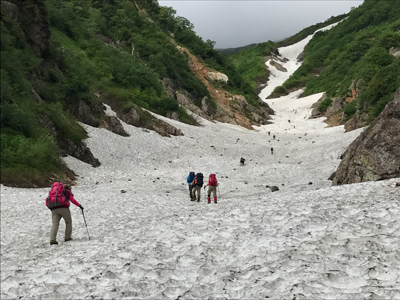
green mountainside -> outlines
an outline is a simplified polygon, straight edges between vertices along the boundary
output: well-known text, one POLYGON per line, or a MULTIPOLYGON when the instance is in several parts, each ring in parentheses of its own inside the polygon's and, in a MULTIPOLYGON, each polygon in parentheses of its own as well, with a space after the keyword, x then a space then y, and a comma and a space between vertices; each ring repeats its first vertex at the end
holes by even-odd
POLYGON ((97 127, 102 126, 108 128, 112 122, 105 114, 101 102, 106 102, 137 125, 155 130, 160 127, 147 110, 191 124, 198 124, 178 102, 173 94, 179 92, 192 102, 194 106, 215 108, 219 105, 211 95, 207 86, 191 69, 191 59, 177 48, 184 47, 206 67, 229 76, 229 82, 214 82, 218 88, 244 96, 249 104, 259 108, 260 103, 254 90, 243 79, 226 57, 214 49, 214 41, 204 41, 194 33, 192 24, 186 18, 174 16, 176 12, 170 7, 161 7, 156 1, 138 0, 92 0, 88 1, 74 0, 57 1, 51 0, 1 0, 1 182, 10 185, 44 185, 56 178, 75 178, 58 156, 72 155, 96 166, 100 164, 82 142, 88 135, 78 121, 97 127))
POLYGON ((234 64, 237 69, 242 75, 245 81, 255 89, 267 81, 269 74, 265 66, 265 58, 271 55, 272 53, 277 54, 277 48, 286 46, 297 43, 309 35, 314 33, 317 30, 339 21, 346 17, 348 15, 339 15, 341 16, 331 17, 327 21, 313 25, 302 30, 295 35, 280 42, 274 42, 270 41, 254 45, 250 45, 249 49, 243 47, 239 48, 224 50, 219 51, 232 55, 229 56, 230 61, 234 64))
MULTIPOLYGON (((336 108, 333 112, 340 116, 338 122, 342 124, 356 115, 357 123, 353 129, 368 124, 378 115, 392 98, 396 90, 400 85, 400 60, 399 56, 400 46, 400 0, 381 1, 365 0, 361 6, 353 9, 348 15, 340 16, 331 19, 321 25, 325 26, 329 23, 337 22, 339 18, 346 17, 340 23, 328 31, 318 32, 305 48, 303 64, 285 83, 274 91, 274 96, 283 95, 298 88, 305 88, 303 96, 321 92, 326 92, 327 97, 320 106, 323 113, 334 103, 336 108)), ((267 55, 268 49, 263 52, 254 47, 231 56, 232 63, 242 72, 245 79, 255 87, 257 78, 265 76, 263 57, 267 55)), ((312 33, 318 28, 314 26, 302 31, 296 36, 277 44, 271 44, 272 53, 278 47, 286 46, 294 43, 312 33)))
POLYGON ((187 113, 187 109, 213 120, 219 117, 249 128, 254 124, 265 124, 273 111, 258 99, 258 87, 269 77, 263 61, 280 47, 295 43, 320 28, 343 19, 338 25, 329 31, 316 34, 305 50, 303 65, 278 90, 285 93, 289 90, 305 88, 305 94, 327 91, 327 97, 322 106, 326 111, 332 102, 340 101, 344 122, 360 112, 362 119, 369 122, 378 115, 400 84, 400 61, 394 56, 400 50, 400 0, 376 1, 368 0, 347 15, 338 16, 304 29, 294 36, 278 43, 269 41, 236 49, 216 50, 213 41, 204 41, 195 33, 189 20, 178 16, 173 8, 160 6, 156 0, 24 0, 1 0, 1 184, 24 187, 47 186, 54 180, 72 181, 76 176, 63 162, 60 156, 71 155, 96 167, 101 164, 92 154, 83 141, 89 136, 79 122, 92 126, 106 128, 120 135, 126 135, 118 119, 106 115, 104 103, 111 106, 120 119, 132 125, 154 130, 163 135, 183 134, 150 115, 149 111, 193 125, 199 124, 187 113), (349 95, 355 97, 355 101, 345 102, 349 95), (221 100, 218 95, 226 95, 221 100))

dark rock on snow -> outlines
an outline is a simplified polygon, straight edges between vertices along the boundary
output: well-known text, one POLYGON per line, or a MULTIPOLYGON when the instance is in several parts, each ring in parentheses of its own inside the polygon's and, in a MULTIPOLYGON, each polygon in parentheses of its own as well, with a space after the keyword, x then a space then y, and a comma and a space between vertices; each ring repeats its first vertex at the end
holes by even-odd
POLYGON ((330 175, 333 179, 332 185, 338 185, 352 183, 381 180, 400 177, 400 87, 394 97, 386 106, 382 112, 360 135, 348 148, 343 155, 343 158, 334 175, 330 175))
POLYGON ((274 186, 270 187, 270 188, 272 192, 279 191, 279 188, 277 186, 274 186))

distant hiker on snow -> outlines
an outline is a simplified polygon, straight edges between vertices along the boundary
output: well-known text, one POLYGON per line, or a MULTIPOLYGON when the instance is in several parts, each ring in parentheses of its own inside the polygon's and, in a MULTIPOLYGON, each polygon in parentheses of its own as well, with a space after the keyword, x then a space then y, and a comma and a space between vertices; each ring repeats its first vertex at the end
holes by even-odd
POLYGON ((197 197, 197 202, 200 202, 201 193, 201 189, 203 185, 203 174, 201 173, 197 173, 192 183, 193 187, 192 194, 192 201, 195 201, 197 197))
POLYGON ((190 172, 188 176, 187 177, 187 181, 189 189, 189 192, 190 200, 194 200, 193 198, 192 191, 194 186, 192 185, 192 181, 193 182, 195 178, 195 174, 194 172, 190 172))
POLYGON ((213 194, 214 203, 217 203, 217 197, 216 193, 218 184, 218 182, 216 178, 215 174, 211 174, 209 175, 208 184, 204 186, 204 190, 208 185, 208 196, 207 200, 209 205, 211 201, 210 197, 212 192, 213 194))
POLYGON ((240 161, 241 166, 244 166, 245 160, 244 158, 241 158, 240 161))
POLYGON ((57 239, 57 234, 61 218, 63 218, 65 222, 66 226, 65 233, 65 241, 69 241, 73 239, 71 238, 72 230, 72 220, 70 211, 69 207, 70 205, 70 201, 77 206, 83 211, 83 206, 81 205, 75 200, 71 191, 71 185, 63 185, 62 182, 53 182, 49 195, 46 199, 46 206, 51 210, 52 214, 52 227, 50 235, 50 245, 58 244, 57 239))
POLYGON ((271 147, 271 154, 273 154, 273 147, 271 147))

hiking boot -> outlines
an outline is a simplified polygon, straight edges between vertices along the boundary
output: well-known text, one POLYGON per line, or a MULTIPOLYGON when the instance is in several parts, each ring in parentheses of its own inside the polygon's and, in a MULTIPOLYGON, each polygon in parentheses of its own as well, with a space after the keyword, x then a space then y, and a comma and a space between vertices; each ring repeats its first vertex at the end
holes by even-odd
POLYGON ((65 242, 73 240, 73 238, 67 238, 66 237, 65 242))
POLYGON ((56 241, 50 241, 50 245, 58 245, 58 242, 56 241))
POLYGON ((200 199, 197 199, 197 202, 200 202, 200 199))

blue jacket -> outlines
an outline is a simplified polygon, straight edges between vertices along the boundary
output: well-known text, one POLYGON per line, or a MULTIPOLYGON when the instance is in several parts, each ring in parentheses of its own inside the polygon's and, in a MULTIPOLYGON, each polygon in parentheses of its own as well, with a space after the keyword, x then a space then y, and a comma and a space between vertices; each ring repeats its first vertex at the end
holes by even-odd
POLYGON ((187 177, 187 181, 188 185, 191 185, 194 180, 195 176, 194 175, 191 179, 190 173, 187 177))

